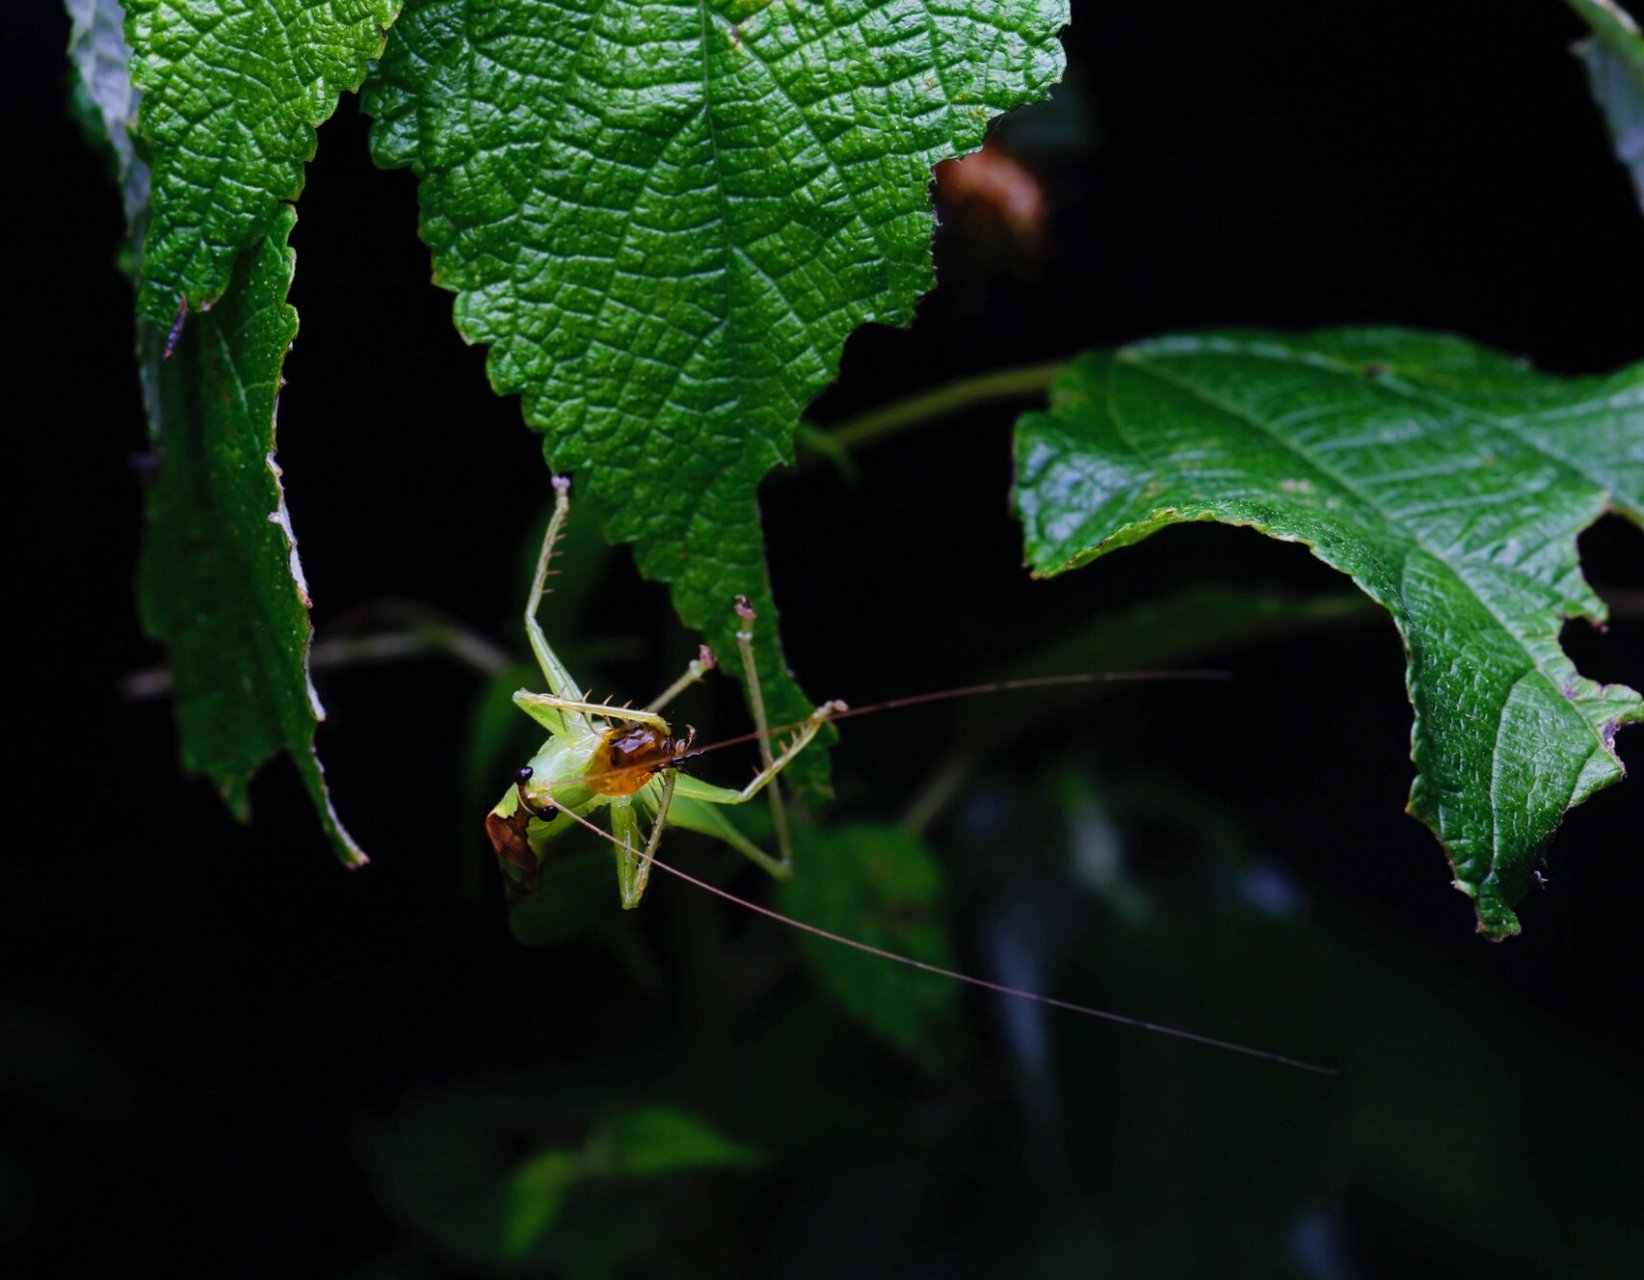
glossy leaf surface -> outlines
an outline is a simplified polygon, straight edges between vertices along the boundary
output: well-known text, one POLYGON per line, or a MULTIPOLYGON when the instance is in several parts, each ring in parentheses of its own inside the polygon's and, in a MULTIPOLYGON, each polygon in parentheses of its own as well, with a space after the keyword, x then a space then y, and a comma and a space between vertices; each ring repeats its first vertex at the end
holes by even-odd
POLYGON ((1496 936, 1518 931, 1513 906, 1564 811, 1622 775, 1612 744, 1617 726, 1644 716, 1637 693, 1581 678, 1558 645, 1564 618, 1603 619, 1605 609, 1580 575, 1575 536, 1609 509, 1644 523, 1644 365, 1604 378, 1559 380, 1457 338, 1390 330, 1343 330, 1304 337, 1240 334, 1175 337, 1079 356, 1057 381, 1049 411, 1027 415, 1018 423, 1018 503, 1032 569, 1043 575, 1061 573, 1180 521, 1213 520, 1250 526, 1279 539, 1303 542, 1393 614, 1407 650, 1416 776, 1410 808, 1444 843, 1459 887, 1475 899, 1480 929, 1496 936))

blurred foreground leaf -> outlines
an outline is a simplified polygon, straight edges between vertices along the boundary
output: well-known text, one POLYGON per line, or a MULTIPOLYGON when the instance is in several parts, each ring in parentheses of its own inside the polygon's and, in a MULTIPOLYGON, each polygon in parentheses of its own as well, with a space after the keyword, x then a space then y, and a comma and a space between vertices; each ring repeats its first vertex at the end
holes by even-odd
POLYGON ((581 1151, 549 1149, 527 1159, 508 1179, 502 1250, 509 1259, 523 1258, 556 1224, 573 1185, 587 1179, 615 1180, 652 1178, 704 1169, 747 1167, 758 1162, 753 1150, 727 1140, 708 1124, 689 1112, 670 1106, 641 1106, 617 1113, 596 1126, 581 1151))
POLYGON ((94 108, 99 143, 109 158, 129 228, 148 202, 149 174, 148 165, 136 152, 131 134, 141 97, 132 84, 130 76, 131 49, 124 37, 125 14, 119 0, 66 0, 72 23, 69 53, 77 74, 79 90, 94 108))
POLYGON ((1501 937, 1518 931, 1512 907, 1525 891, 1536 859, 1566 809, 1622 776, 1612 743, 1617 726, 1644 717, 1637 693, 1581 678, 1558 645, 1565 618, 1604 619, 1604 607, 1579 573, 1575 536, 1608 510, 1644 524, 1644 364, 1605 378, 1553 379, 1457 338, 1397 331, 1345 330, 1297 338, 1247 333, 1168 338, 1078 357, 1056 383, 1049 412, 1025 415, 1018 424, 1018 502, 1031 566, 1042 576, 1064 572, 1179 521, 1219 520, 1306 544, 1394 615, 1408 655, 1416 776, 1410 807, 1443 841, 1459 887, 1474 898, 1481 931, 1501 937))
POLYGON ((1640 205, 1644 210, 1644 38, 1631 18, 1610 0, 1566 0, 1591 25, 1594 35, 1576 45, 1576 52, 1587 70, 1592 95, 1605 115, 1617 157, 1627 169, 1640 205))
POLYGON ((653 1106, 632 1108, 614 1116, 596 1129, 584 1152, 589 1170, 608 1177, 653 1177, 690 1169, 750 1166, 758 1161, 755 1151, 730 1141, 695 1115, 675 1107, 653 1106))
POLYGON ((666 1229, 660 1201, 641 1192, 644 1185, 699 1172, 753 1167, 759 1159, 753 1150, 728 1139, 694 1112, 666 1103, 617 1104, 611 1090, 567 1082, 553 1087, 519 1087, 490 1082, 414 1099, 394 1117, 372 1125, 363 1135, 365 1156, 384 1206, 441 1256, 483 1274, 516 1274, 521 1265, 581 1276, 612 1275, 654 1246, 666 1229))

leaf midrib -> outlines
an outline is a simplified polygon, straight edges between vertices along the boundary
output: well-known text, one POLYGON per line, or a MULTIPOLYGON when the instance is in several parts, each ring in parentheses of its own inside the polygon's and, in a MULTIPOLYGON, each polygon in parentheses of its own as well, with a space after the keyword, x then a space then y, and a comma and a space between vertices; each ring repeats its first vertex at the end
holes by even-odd
MULTIPOLYGON (((1167 383, 1212 408, 1250 426, 1334 482, 1376 513, 1386 527, 1445 567, 1492 620, 1512 640, 1525 659, 1526 669, 1539 675, 1557 698, 1563 699, 1563 688, 1543 669, 1522 638, 1455 565, 1471 561, 1465 554, 1452 558, 1435 550, 1418 534, 1410 530, 1381 504, 1360 490, 1354 482, 1243 409, 1136 353, 1123 353, 1128 365, 1167 383)), ((1558 459, 1511 432, 1537 455, 1563 466, 1558 459)), ((1597 731, 1583 714, 1576 717, 1589 734, 1597 738, 1597 731)), ((1486 427, 1500 427, 1499 422, 1480 415, 1472 420, 1486 427)), ((1467 416, 1468 409, 1440 400, 1440 405, 1467 416)), ((1423 402, 1412 393, 1400 390, 1400 395, 1419 404, 1423 402)), ((1322 362, 1313 366, 1335 374, 1336 370, 1322 362)))

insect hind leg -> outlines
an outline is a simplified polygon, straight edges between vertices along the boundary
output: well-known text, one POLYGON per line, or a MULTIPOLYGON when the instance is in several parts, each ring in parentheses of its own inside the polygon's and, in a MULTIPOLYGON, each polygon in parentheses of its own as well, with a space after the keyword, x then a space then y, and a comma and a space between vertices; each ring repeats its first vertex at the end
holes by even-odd
POLYGON ((540 723, 553 730, 550 718, 566 712, 652 726, 664 733, 670 731, 667 721, 652 711, 575 698, 518 690, 513 696, 514 703, 540 723))
POLYGON ((548 593, 547 580, 550 575, 550 563, 568 518, 570 482, 568 478, 556 475, 551 479, 555 495, 553 510, 539 554, 531 588, 524 614, 524 623, 529 643, 551 693, 562 699, 576 699, 581 693, 570 674, 549 645, 537 616, 544 596, 548 593))

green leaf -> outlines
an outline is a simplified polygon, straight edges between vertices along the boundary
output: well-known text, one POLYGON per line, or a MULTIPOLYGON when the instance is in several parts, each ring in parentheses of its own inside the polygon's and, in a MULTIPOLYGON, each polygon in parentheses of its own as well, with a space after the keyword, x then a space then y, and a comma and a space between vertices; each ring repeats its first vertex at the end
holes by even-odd
POLYGON ((634 1081, 632 1064, 604 1062, 587 1071, 555 1072, 547 1082, 515 1084, 492 1078, 410 1098, 394 1114, 361 1127, 360 1151, 380 1203, 413 1235, 474 1274, 493 1274, 497 1263, 529 1263, 529 1274, 582 1275, 631 1274, 618 1264, 653 1246, 663 1222, 659 1198, 648 1188, 693 1174, 750 1167, 758 1158, 692 1112, 670 1103, 624 1103, 619 1095, 634 1081))
POLYGON ((1030 564, 1040 576, 1063 572, 1182 520, 1212 520, 1248 525, 1277 538, 1303 542, 1393 614, 1407 650, 1416 778, 1409 807, 1444 843, 1459 887, 1474 898, 1481 931, 1502 937, 1520 927, 1512 911, 1564 810, 1622 776, 1612 744, 1617 725, 1644 718, 1639 695, 1621 686, 1600 686, 1578 675, 1557 643, 1563 618, 1603 619, 1605 610, 1579 573, 1575 536, 1608 509, 1644 524, 1644 364, 1606 378, 1558 380, 1454 337, 1387 330, 1346 330, 1300 338, 1255 334, 1175 337, 1080 356, 1056 383, 1050 411, 1026 415, 1018 424, 1018 500, 1030 564))
POLYGON ((536 1243, 555 1225, 570 1189, 582 1174, 582 1158, 578 1152, 550 1149, 532 1157, 513 1172, 505 1187, 500 1252, 503 1258, 516 1261, 528 1257, 536 1243))
POLYGON ((759 1159, 752 1149, 729 1140, 696 1115, 672 1106, 655 1105, 632 1108, 609 1119, 591 1135, 585 1152, 588 1169, 608 1178, 649 1178, 696 1169, 753 1166, 759 1159))
MULTIPOLYGON (((979 146, 991 116, 1046 93, 1063 66, 1055 34, 1068 18, 1065 0, 845 0, 829 4, 732 0, 411 1, 364 95, 379 163, 411 166, 421 178, 422 233, 433 253, 436 282, 456 292, 456 326, 468 341, 490 345, 489 376, 499 394, 518 394, 554 468, 571 471, 607 512, 607 536, 634 543, 642 572, 672 584, 678 613, 735 665, 735 595, 752 600, 772 719, 801 720, 813 708, 778 661, 776 616, 766 576, 755 488, 767 469, 790 460, 798 413, 835 375, 844 339, 863 322, 904 323, 931 280, 930 166, 979 146)), ((805 752, 787 772, 811 796, 824 789, 825 753, 805 752)))
POLYGON ((1628 170, 1640 202, 1644 206, 1644 39, 1632 19, 1609 0, 1566 0, 1594 30, 1594 36, 1577 44, 1576 53, 1587 69, 1591 92, 1606 117, 1617 155, 1628 170))
POLYGON ((127 35, 135 52, 130 79, 143 96, 138 129, 152 165, 152 216, 141 248, 139 313, 169 326, 183 299, 193 312, 213 304, 227 287, 236 256, 273 231, 282 202, 295 200, 302 189, 304 163, 315 154, 315 129, 332 114, 341 91, 357 89, 399 6, 396 0, 128 0, 127 35))
MULTIPOLYGON (((796 840, 796 859, 807 871, 780 888, 781 909, 801 922, 934 966, 955 969, 954 951, 942 914, 942 867, 918 837, 899 827, 858 824, 823 832, 806 830, 796 840)), ((947 1070, 958 1059, 958 984, 948 978, 921 972, 807 933, 800 941, 804 957, 822 987, 862 1024, 932 1072, 947 1070)))
POLYGON ((65 0, 71 18, 70 55, 82 91, 95 110, 101 140, 111 160, 128 224, 133 224, 148 202, 149 166, 137 155, 130 133, 141 100, 129 77, 132 52, 124 37, 125 15, 119 0, 65 0))
POLYGON ((157 475, 148 501, 148 532, 139 568, 139 596, 145 630, 171 650, 175 707, 184 769, 209 776, 241 821, 249 817, 248 781, 264 761, 281 748, 290 752, 340 857, 352 866, 366 860, 333 812, 313 744, 316 723, 324 714, 308 678, 309 602, 274 455, 275 408, 284 358, 297 330, 296 312, 286 303, 294 263, 287 242, 296 215, 283 205, 270 234, 238 263, 217 306, 192 318, 169 361, 161 356, 167 333, 149 320, 140 323, 140 360, 148 398, 157 475))

